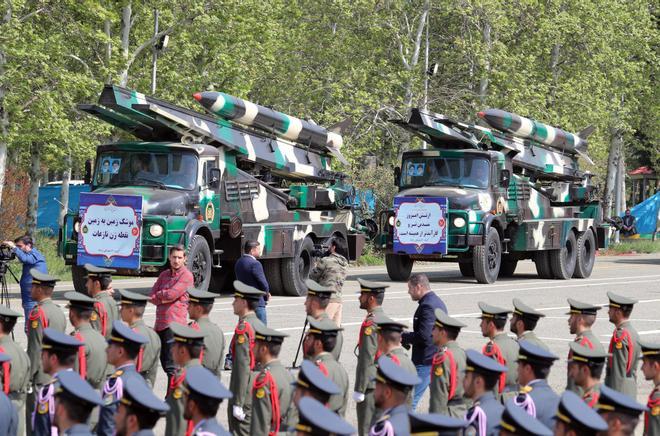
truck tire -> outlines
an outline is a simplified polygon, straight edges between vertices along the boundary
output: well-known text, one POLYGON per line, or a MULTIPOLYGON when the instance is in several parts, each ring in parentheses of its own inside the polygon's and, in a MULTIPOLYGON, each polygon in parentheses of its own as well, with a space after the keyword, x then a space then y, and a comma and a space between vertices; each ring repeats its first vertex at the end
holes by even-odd
POLYGON ((553 250, 544 250, 537 252, 534 260, 539 278, 546 279, 554 279, 550 263, 549 252, 553 250))
POLYGON ((211 280, 212 266, 212 261, 209 246, 205 238, 201 235, 195 235, 191 240, 188 248, 187 263, 187 267, 193 275, 195 288, 199 290, 207 291, 211 280))
POLYGON ((408 255, 386 254, 385 259, 386 267, 389 277, 393 281, 407 281, 410 276, 414 262, 408 255))
POLYGON ((499 277, 512 277, 514 274, 517 266, 518 260, 510 258, 505 255, 502 260, 499 273, 499 277))
POLYGON ((575 233, 570 231, 566 239, 564 247, 558 250, 552 250, 549 254, 551 268, 554 278, 562 280, 568 280, 572 277, 576 267, 577 249, 577 243, 575 233))
POLYGON ((306 237, 294 257, 281 259, 281 275, 283 290, 286 295, 297 296, 302 296, 306 294, 307 288, 304 282, 308 278, 312 262, 312 253, 314 249, 313 241, 310 237, 306 237))
POLYGON ((497 279, 501 265, 502 249, 499 234, 496 229, 491 227, 489 229, 485 239, 485 244, 480 246, 475 246, 473 252, 473 265, 475 277, 479 283, 490 284, 494 283, 497 279))
POLYGON ((474 268, 472 259, 471 258, 469 262, 459 262, 459 269, 463 277, 469 278, 473 278, 474 276, 474 268))
POLYGON ((283 295, 283 287, 281 269, 281 264, 280 259, 264 259, 262 261, 265 275, 269 285, 270 293, 273 295, 283 295))
POLYGON ((587 278, 591 275, 595 262, 596 246, 595 237, 593 231, 589 229, 581 235, 577 240, 577 256, 574 274, 573 277, 577 278, 587 278))
POLYGON ((72 280, 75 291, 87 295, 86 280, 86 270, 81 266, 76 265, 72 265, 71 270, 72 268, 72 280))

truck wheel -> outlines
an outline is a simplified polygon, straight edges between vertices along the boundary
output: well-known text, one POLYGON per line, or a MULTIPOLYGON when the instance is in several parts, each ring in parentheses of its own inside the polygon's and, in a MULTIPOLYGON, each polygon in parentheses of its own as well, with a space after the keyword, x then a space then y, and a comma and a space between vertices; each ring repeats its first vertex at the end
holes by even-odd
POLYGON ((499 277, 512 277, 514 274, 517 266, 518 260, 509 258, 508 257, 504 257, 501 264, 499 273, 499 277))
POLYGON ((195 235, 192 239, 188 248, 187 263, 187 267, 193 275, 195 288, 199 290, 207 291, 211 280, 212 266, 211 256, 209 246, 205 238, 201 235, 195 235))
POLYGON ((575 234, 574 232, 570 231, 565 242, 565 246, 558 250, 552 250, 549 255, 551 268, 554 278, 562 280, 567 280, 572 277, 576 267, 577 249, 577 244, 575 234))
POLYGON ((495 282, 499 273, 501 262, 501 244, 499 234, 496 229, 491 227, 488 231, 484 245, 474 247, 473 256, 473 265, 475 277, 479 283, 490 284, 495 282))
POLYGON ((469 278, 473 278, 474 276, 474 268, 472 259, 471 258, 469 262, 459 262, 459 269, 463 277, 469 278))
POLYGON ((311 269, 312 257, 312 253, 314 249, 312 238, 306 237, 301 245, 299 250, 294 257, 281 259, 281 275, 284 292, 288 295, 295 296, 302 296, 306 294, 307 290, 306 286, 304 282, 307 278, 311 269))
POLYGON ((283 295, 283 288, 280 259, 264 259, 262 261, 265 275, 269 285, 270 293, 273 295, 283 295))
POLYGON ((538 251, 534 260, 539 278, 546 279, 554 279, 550 263, 549 252, 554 250, 544 250, 542 251, 538 251))
POLYGON ((386 254, 385 259, 387 272, 391 280, 396 281, 406 281, 409 279, 414 262, 410 257, 406 255, 386 254))
POLYGON ((588 278, 591 274, 595 263, 596 245, 594 234, 592 230, 586 230, 577 240, 577 257, 575 269, 572 277, 581 278, 588 278))
POLYGON ((86 280, 86 270, 81 266, 76 265, 72 265, 72 280, 75 291, 87 295, 86 280))

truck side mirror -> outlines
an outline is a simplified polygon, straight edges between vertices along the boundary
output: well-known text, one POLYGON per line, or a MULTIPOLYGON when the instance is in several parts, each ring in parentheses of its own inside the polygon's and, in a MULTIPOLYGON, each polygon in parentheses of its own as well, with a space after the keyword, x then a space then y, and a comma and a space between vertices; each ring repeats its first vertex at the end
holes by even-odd
POLYGON ((92 161, 89 159, 85 161, 85 165, 84 182, 86 184, 90 184, 92 179, 92 161))
POLYGON ((510 170, 501 170, 500 175, 500 185, 503 187, 508 188, 510 183, 510 170))
POLYGON ((211 168, 209 174, 210 178, 209 179, 209 186, 214 188, 218 188, 220 185, 221 176, 221 172, 219 168, 211 168))
POLYGON ((395 167, 393 172, 394 178, 394 182, 395 186, 399 186, 400 183, 401 171, 400 167, 396 166, 398 167, 395 167))

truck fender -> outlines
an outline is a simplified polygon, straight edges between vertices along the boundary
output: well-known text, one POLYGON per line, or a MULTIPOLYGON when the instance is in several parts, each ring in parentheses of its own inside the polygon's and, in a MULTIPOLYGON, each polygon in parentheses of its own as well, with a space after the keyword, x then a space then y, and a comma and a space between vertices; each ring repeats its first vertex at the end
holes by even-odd
POLYGON ((500 233, 500 237, 503 237, 502 231, 504 230, 504 226, 502 224, 502 218, 499 216, 491 213, 487 213, 483 219, 483 225, 484 229, 483 232, 483 236, 487 235, 489 230, 493 225, 496 221, 499 225, 495 226, 499 228, 498 232, 500 233))
POLYGON ((215 245, 212 238, 212 234, 210 229, 207 223, 202 221, 196 220, 191 220, 186 226, 184 230, 186 236, 186 240, 188 245, 192 239, 195 235, 200 234, 206 238, 212 253, 215 245))

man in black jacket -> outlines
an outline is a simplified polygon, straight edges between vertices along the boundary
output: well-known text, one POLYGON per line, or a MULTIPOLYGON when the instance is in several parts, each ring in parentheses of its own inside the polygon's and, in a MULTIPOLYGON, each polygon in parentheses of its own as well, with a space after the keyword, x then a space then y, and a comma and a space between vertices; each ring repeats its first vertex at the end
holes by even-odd
POLYGON ((235 266, 235 271, 236 279, 247 285, 255 288, 266 293, 265 297, 261 297, 257 308, 255 311, 258 319, 265 325, 267 324, 266 305, 269 298, 269 285, 266 279, 263 267, 261 263, 256 259, 260 254, 260 242, 253 240, 248 240, 245 244, 243 256, 237 262, 235 266))

